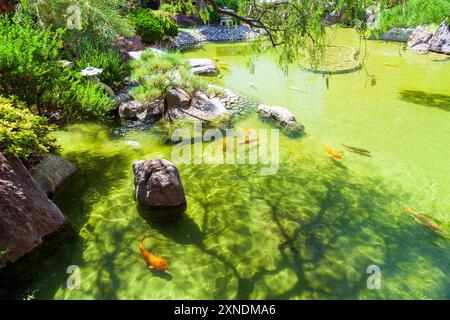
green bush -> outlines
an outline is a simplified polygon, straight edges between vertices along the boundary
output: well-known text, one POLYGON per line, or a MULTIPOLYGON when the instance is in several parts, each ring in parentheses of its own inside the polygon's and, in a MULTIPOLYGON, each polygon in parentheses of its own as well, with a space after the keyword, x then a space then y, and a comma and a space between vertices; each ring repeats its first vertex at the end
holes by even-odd
POLYGON ((64 45, 76 56, 81 52, 77 50, 80 42, 85 42, 84 38, 95 43, 99 46, 107 48, 112 46, 116 37, 120 35, 129 36, 133 35, 133 28, 125 17, 126 12, 131 8, 136 7, 136 0, 84 0, 80 1, 68 0, 21 0, 19 10, 32 17, 37 22, 40 27, 47 28, 66 28, 69 18, 75 16, 75 10, 67 9, 75 5, 79 7, 81 30, 76 29, 68 30, 63 36, 64 45))
POLYGON ((390 9, 386 9, 382 10, 380 25, 379 29, 383 32, 395 27, 414 27, 419 25, 438 24, 445 20, 449 21, 450 15, 450 0, 409 0, 390 9))
POLYGON ((208 83, 198 76, 194 75, 190 72, 190 67, 185 64, 178 53, 171 53, 159 56, 154 54, 150 51, 147 51, 142 54, 141 59, 132 62, 132 79, 139 82, 140 86, 135 89, 133 94, 136 100, 143 103, 149 103, 158 99, 162 100, 167 91, 174 88, 183 88, 189 95, 193 96, 196 92, 201 91, 210 94, 218 94, 217 90, 212 88, 208 87, 208 83))
POLYGON ((130 20, 136 28, 136 32, 142 37, 144 41, 149 42, 154 42, 162 40, 166 36, 175 37, 178 33, 178 27, 175 21, 171 19, 169 14, 161 11, 154 11, 146 9, 141 8, 134 11, 130 16, 130 20))
POLYGON ((63 31, 60 29, 53 31, 36 27, 32 22, 23 18, 20 22, 15 16, 11 20, 4 16, 0 21, 0 94, 7 96, 16 96, 27 105, 26 106, 39 115, 48 117, 58 114, 59 121, 71 121, 83 118, 94 118, 103 117, 112 107, 111 102, 106 94, 99 86, 91 84, 72 68, 62 68, 59 62, 62 46, 62 38, 63 31), (85 99, 80 92, 88 92, 98 103, 95 107, 85 105, 85 99))
POLYGON ((115 51, 110 50, 104 51, 97 48, 91 46, 90 48, 86 50, 76 62, 77 67, 81 70, 89 66, 93 66, 98 68, 102 68, 103 70, 99 77, 101 81, 105 83, 114 88, 118 88, 121 84, 123 80, 128 74, 130 70, 128 63, 123 63, 120 59, 119 54, 115 51))
POLYGON ((22 104, 10 99, 7 99, 0 96, 0 152, 9 157, 18 157, 26 160, 30 155, 42 155, 48 152, 54 145, 54 139, 50 138, 49 135, 53 128, 47 124, 47 119, 33 114, 31 111, 22 104))

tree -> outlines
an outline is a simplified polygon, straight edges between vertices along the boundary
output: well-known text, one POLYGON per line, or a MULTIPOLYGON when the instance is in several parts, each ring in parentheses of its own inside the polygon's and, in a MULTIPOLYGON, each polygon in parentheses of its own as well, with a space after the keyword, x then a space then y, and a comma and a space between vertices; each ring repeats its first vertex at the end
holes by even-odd
MULTIPOLYGON (((326 43, 326 31, 327 23, 325 17, 334 11, 339 12, 344 11, 344 20, 356 28, 359 33, 363 34, 366 30, 366 20, 365 9, 370 5, 380 1, 374 0, 336 0, 332 2, 328 0, 246 0, 238 1, 240 8, 238 12, 222 7, 223 0, 203 0, 208 6, 201 15, 207 17, 207 11, 229 16, 243 23, 255 28, 261 28, 265 30, 267 41, 258 43, 256 51, 262 52, 268 49, 268 46, 273 47, 279 56, 279 64, 285 68, 291 63, 308 54, 312 62, 318 61, 323 53, 326 43)), ((193 0, 175 1, 185 8, 195 8, 193 0)))

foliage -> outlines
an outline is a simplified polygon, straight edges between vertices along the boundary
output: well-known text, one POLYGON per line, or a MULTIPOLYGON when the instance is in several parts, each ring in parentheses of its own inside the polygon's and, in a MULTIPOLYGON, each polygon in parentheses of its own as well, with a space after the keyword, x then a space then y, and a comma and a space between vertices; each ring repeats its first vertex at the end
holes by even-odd
POLYGON ((112 50, 102 50, 91 45, 90 47, 86 48, 86 51, 82 53, 79 59, 76 60, 76 64, 80 70, 85 68, 89 66, 93 66, 98 68, 102 68, 103 70, 99 77, 101 81, 105 83, 114 88, 116 88, 120 86, 122 82, 123 78, 127 76, 130 70, 128 63, 124 63, 120 60, 120 56, 116 51, 112 50))
POLYGON ((154 42, 162 40, 166 36, 175 37, 178 33, 178 27, 175 21, 171 19, 170 15, 165 12, 161 11, 154 11, 146 9, 141 8, 136 10, 131 14, 129 15, 129 19, 135 27, 138 34, 142 36, 143 40, 147 42, 154 42))
POLYGON ((133 29, 124 16, 125 11, 136 6, 136 0, 84 0, 80 1, 66 0, 20 0, 19 11, 31 16, 41 27, 64 28, 68 27, 68 23, 73 22, 75 27, 67 31, 63 39, 65 46, 75 51, 78 43, 86 37, 91 41, 99 46, 108 47, 113 43, 114 38, 120 35, 129 36, 133 34, 133 29), (78 21, 75 19, 79 17, 78 21))
POLYGON ((216 94, 215 90, 208 87, 208 84, 198 76, 191 74, 190 69, 187 65, 183 63, 178 53, 171 53, 164 55, 156 55, 149 51, 142 53, 141 60, 137 60, 132 63, 132 79, 142 84, 133 92, 134 97, 139 101, 144 103, 148 103, 158 99, 162 99, 167 91, 174 88, 182 88, 192 97, 196 92, 201 91, 210 94, 216 94))
POLYGON ((445 20, 450 21, 450 0, 409 0, 389 9, 385 7, 389 5, 386 3, 381 15, 380 28, 381 31, 386 31, 394 27, 414 27, 418 25, 439 24, 445 20))
POLYGON ((49 151, 54 145, 54 139, 50 138, 49 135, 53 128, 47 124, 46 118, 35 115, 21 103, 0 96, 0 151, 9 157, 17 157, 26 159, 31 155, 42 155, 49 151))
POLYGON ((62 36, 63 32, 60 28, 54 32, 48 29, 36 28, 34 24, 27 19, 18 20, 14 17, 10 20, 5 17, 0 20, 0 94, 7 96, 16 96, 27 105, 26 106, 39 115, 49 117, 57 114, 60 121, 70 121, 85 117, 102 118, 111 107, 111 101, 99 86, 89 83, 77 72, 69 68, 64 68, 58 63, 62 47, 62 36), (96 100, 97 105, 85 104, 96 100))

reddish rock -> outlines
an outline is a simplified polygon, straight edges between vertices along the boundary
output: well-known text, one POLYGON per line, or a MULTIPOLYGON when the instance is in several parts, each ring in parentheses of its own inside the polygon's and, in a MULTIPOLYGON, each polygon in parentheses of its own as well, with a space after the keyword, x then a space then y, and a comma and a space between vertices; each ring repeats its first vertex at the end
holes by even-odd
POLYGON ((0 268, 9 263, 14 263, 41 245, 46 238, 55 235, 61 231, 65 230, 68 226, 66 219, 54 203, 49 200, 47 196, 33 181, 29 173, 23 165, 18 159, 7 159, 0 152, 0 252, 4 252, 0 256, 0 268))
POLYGON ((12 12, 14 9, 14 0, 0 0, 0 14, 12 12))
POLYGON ((144 49, 144 46, 142 42, 142 37, 138 35, 131 37, 128 38, 124 37, 118 37, 116 40, 116 46, 119 50, 121 56, 123 60, 127 60, 129 59, 128 54, 128 52, 135 51, 140 51, 144 49))

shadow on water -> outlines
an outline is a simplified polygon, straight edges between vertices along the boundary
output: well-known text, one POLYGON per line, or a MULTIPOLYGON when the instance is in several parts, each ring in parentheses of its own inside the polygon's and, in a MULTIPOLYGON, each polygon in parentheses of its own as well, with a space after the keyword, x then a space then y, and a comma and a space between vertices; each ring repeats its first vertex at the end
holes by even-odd
MULTIPOLYGON (((408 202, 409 196, 399 188, 385 185, 383 178, 360 178, 351 174, 345 166, 337 161, 329 161, 324 167, 311 164, 287 164, 282 166, 278 175, 254 178, 258 174, 253 171, 253 178, 245 179, 252 170, 245 166, 236 166, 228 173, 239 177, 235 184, 229 187, 229 192, 220 194, 219 207, 224 203, 234 201, 233 209, 239 212, 240 223, 233 214, 228 220, 225 212, 214 212, 203 196, 196 198, 204 208, 203 230, 204 238, 209 238, 209 233, 220 224, 226 225, 234 242, 232 248, 240 254, 232 258, 219 252, 223 248, 213 249, 201 242, 195 242, 199 249, 221 262, 234 278, 237 290, 232 297, 239 299, 250 299, 261 287, 256 288, 267 276, 272 277, 287 269, 293 271, 297 278, 295 284, 283 292, 271 293, 269 287, 263 298, 278 299, 289 299, 301 296, 305 297, 343 299, 356 298, 367 295, 372 298, 402 298, 399 291, 408 290, 407 275, 399 274, 399 265, 410 262, 413 256, 423 259, 445 274, 450 259, 445 252, 448 248, 448 241, 434 237, 433 231, 409 219, 401 213, 402 204, 408 202), (275 266, 262 264, 249 276, 242 276, 237 265, 253 262, 246 260, 245 252, 251 245, 252 234, 244 224, 251 209, 248 203, 252 203, 262 213, 268 209, 269 216, 267 232, 275 234, 279 239, 278 251, 273 254, 280 257, 275 266), (367 276, 366 269, 373 264, 381 265, 390 278, 401 278, 403 282, 395 285, 403 287, 399 290, 392 290, 384 296, 373 291, 369 292, 366 285, 367 276), (293 198, 291 186, 299 186, 297 199, 293 198), (353 257, 351 266, 342 264, 348 256, 353 257), (246 196, 248 205, 239 205, 239 199, 246 196), (223 221, 217 223, 214 216, 222 214, 223 221), (347 279, 348 267, 356 271, 347 279)), ((204 190, 191 190, 192 194, 206 194, 217 181, 197 177, 195 188, 204 190)), ((216 288, 216 298, 231 297, 221 288, 216 288)), ((445 283, 444 295, 448 295, 449 283, 445 283)))
POLYGON ((445 111, 450 111, 450 96, 442 94, 433 94, 422 91, 405 90, 400 91, 401 99, 408 102, 422 105, 424 106, 438 108, 445 111))

